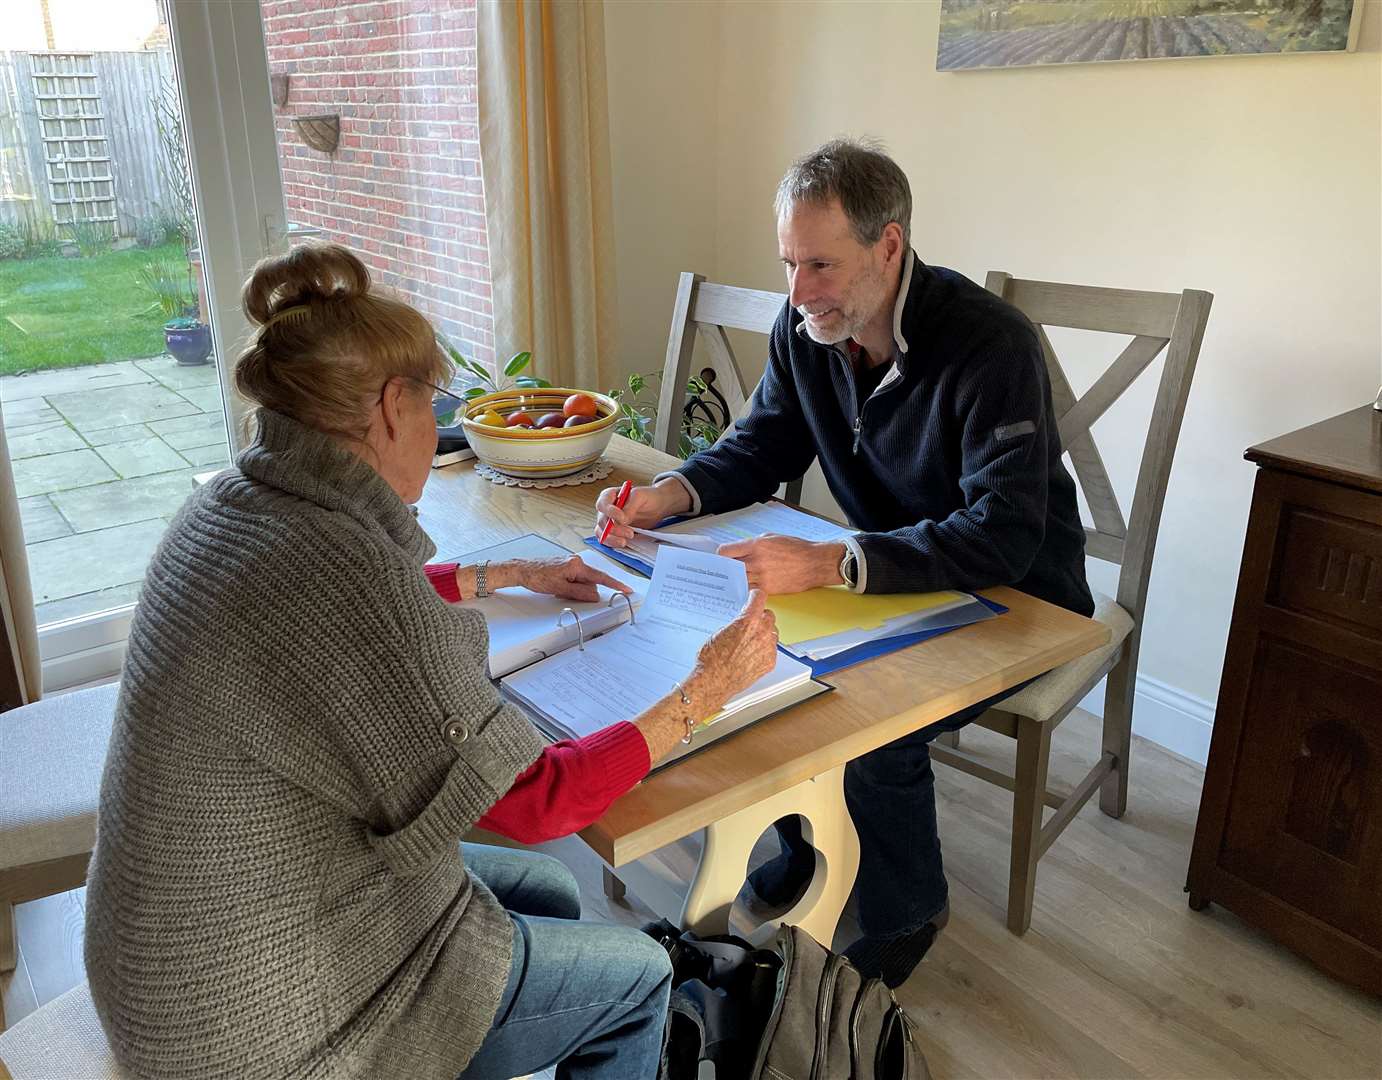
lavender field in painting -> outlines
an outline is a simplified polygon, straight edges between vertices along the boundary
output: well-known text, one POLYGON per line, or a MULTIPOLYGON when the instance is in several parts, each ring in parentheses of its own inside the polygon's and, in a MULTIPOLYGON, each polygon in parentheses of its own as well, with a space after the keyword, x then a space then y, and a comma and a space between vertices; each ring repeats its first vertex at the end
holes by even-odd
POLYGON ((1347 47, 1355 0, 942 0, 937 70, 1239 54, 1342 50, 1347 47))

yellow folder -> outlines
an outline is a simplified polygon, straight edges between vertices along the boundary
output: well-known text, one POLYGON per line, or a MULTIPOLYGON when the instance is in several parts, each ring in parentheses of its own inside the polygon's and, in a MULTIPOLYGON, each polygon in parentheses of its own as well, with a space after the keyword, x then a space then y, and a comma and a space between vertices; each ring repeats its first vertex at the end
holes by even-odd
POLYGON ((830 586, 793 594, 774 595, 768 598, 767 607, 775 613, 781 643, 788 646, 853 629, 873 629, 898 616, 921 613, 940 606, 965 599, 965 595, 954 591, 908 594, 859 594, 851 592, 843 586, 830 586))

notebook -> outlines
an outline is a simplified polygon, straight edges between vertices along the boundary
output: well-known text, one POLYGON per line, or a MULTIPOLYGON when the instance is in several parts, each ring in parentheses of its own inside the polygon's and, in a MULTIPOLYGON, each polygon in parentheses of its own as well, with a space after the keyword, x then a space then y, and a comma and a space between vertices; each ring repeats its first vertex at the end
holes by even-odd
MULTIPOLYGON (((743 563, 709 553, 670 547, 658 551, 646 597, 627 620, 603 632, 579 631, 575 643, 509 673, 500 680, 501 690, 527 710, 541 729, 558 739, 583 737, 620 720, 633 719, 663 698, 692 672, 702 644, 739 614, 749 594, 743 563)), ((811 667, 779 650, 774 668, 700 724, 690 743, 660 764, 665 764, 783 708, 830 689, 812 678, 811 667)))

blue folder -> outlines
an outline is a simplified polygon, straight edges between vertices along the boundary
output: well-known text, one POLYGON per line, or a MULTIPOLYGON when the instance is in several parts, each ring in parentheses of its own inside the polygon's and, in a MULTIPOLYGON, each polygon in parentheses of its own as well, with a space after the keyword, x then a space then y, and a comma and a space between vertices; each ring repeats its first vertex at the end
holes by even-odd
MULTIPOLYGON (((882 638, 867 642, 820 660, 811 660, 782 650, 810 667, 813 678, 819 678, 855 664, 902 649, 959 628, 953 627, 936 627, 923 631, 882 638)), ((652 576, 652 566, 626 551, 609 547, 600 543, 593 535, 583 541, 614 560, 647 576, 652 576)), ((1009 610, 1003 605, 976 594, 970 595, 996 614, 1004 614, 1009 610)))

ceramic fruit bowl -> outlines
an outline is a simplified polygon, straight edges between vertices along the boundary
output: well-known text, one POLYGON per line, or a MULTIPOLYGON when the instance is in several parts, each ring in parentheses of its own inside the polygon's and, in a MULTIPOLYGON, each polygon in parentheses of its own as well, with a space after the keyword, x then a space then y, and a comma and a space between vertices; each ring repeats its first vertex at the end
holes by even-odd
POLYGON ((462 420, 469 445, 481 462, 504 474, 522 478, 544 478, 565 476, 590 466, 602 455, 612 436, 618 416, 617 403, 606 395, 573 389, 551 388, 543 389, 510 389, 477 397, 467 404, 462 420), (576 415, 566 403, 575 394, 589 400, 575 404, 576 415), (594 402, 595 416, 585 415, 590 409, 589 401, 594 402), (537 427, 546 418, 546 422, 563 426, 537 427), (514 420, 534 426, 508 426, 514 420), (505 427, 496 423, 502 417, 505 427))

